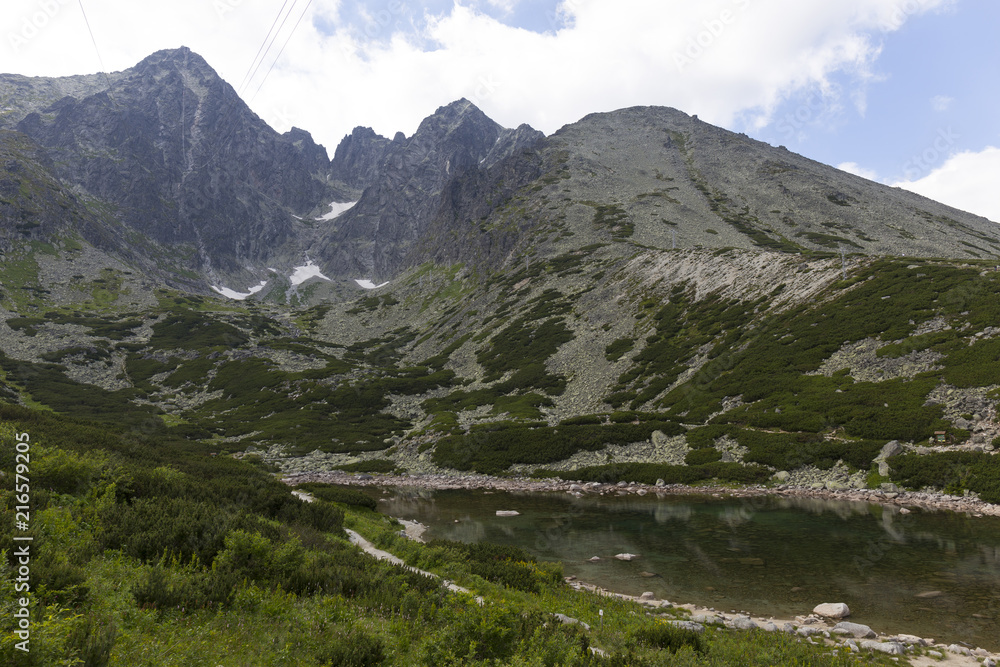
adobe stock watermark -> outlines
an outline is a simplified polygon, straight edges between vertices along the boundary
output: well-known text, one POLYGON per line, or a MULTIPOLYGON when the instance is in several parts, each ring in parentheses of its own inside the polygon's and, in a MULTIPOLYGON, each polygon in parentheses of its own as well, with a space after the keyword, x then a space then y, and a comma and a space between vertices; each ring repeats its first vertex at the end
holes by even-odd
POLYGON ((480 107, 502 87, 502 83, 495 78, 493 74, 489 74, 484 76, 480 76, 477 81, 474 89, 469 98, 472 103, 480 107))
POLYGON ((949 155, 952 149, 961 137, 949 127, 939 129, 931 143, 919 153, 914 155, 902 164, 903 180, 912 181, 917 180, 930 173, 938 162, 949 155))
POLYGON ((225 19, 227 15, 233 12, 244 3, 244 0, 213 0, 213 7, 220 20, 225 19))
POLYGON ((26 653, 30 652, 31 614, 31 567, 31 544, 34 538, 29 534, 31 518, 31 502, 30 469, 31 439, 29 433, 15 433, 15 463, 14 496, 15 522, 14 547, 12 562, 16 565, 14 590, 23 596, 16 599, 14 615, 17 629, 13 631, 21 641, 15 644, 16 649, 26 653))
POLYGON ((22 17, 16 30, 8 32, 7 39, 12 51, 17 53, 44 30, 59 14, 65 5, 70 4, 71 0, 36 0, 34 11, 22 17))
POLYGON ((737 22, 740 13, 745 11, 751 6, 751 0, 732 0, 732 8, 726 8, 722 10, 713 18, 702 21, 700 30, 694 35, 688 38, 687 42, 681 50, 675 51, 673 60, 678 72, 683 73, 686 67, 692 64, 714 45, 719 38, 726 32, 727 28, 737 22))

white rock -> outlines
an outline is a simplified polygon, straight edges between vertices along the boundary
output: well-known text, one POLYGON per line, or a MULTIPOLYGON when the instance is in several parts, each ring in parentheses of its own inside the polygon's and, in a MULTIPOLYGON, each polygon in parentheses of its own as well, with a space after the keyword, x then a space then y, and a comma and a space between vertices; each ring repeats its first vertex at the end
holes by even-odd
POLYGON ((587 560, 590 562, 597 562, 601 560, 601 558, 597 556, 594 556, 587 560))
POLYGON ((832 630, 833 634, 849 634, 856 638, 865 638, 870 639, 876 637, 876 633, 867 625, 849 622, 841 622, 836 624, 832 630))
POLYGON ((880 652, 892 655, 901 655, 906 651, 903 645, 897 642, 881 642, 873 640, 866 640, 861 642, 861 648, 880 652))
POLYGON ((914 635, 904 634, 899 634, 895 638, 904 643, 913 645, 926 646, 927 642, 922 638, 914 635))
POLYGON ((583 622, 576 619, 560 613, 554 613, 554 617, 562 623, 567 624, 578 624, 586 630, 589 631, 590 627, 588 624, 583 622))
POLYGON ((732 627, 741 630, 750 630, 757 629, 758 625, 747 616, 737 616, 732 619, 732 627))
POLYGON ((848 606, 844 603, 824 603, 816 606, 813 610, 813 613, 823 617, 840 619, 850 616, 850 611, 848 606))
POLYGON ((652 592, 650 592, 646 591, 648 592, 644 592, 639 596, 639 600, 655 600, 655 594, 652 592))
POLYGON ((617 560, 627 561, 631 561, 639 557, 638 555, 629 553, 621 553, 614 556, 617 560))
POLYGON ((711 625, 722 624, 722 622, 717 616, 709 614, 704 614, 700 615, 693 615, 691 619, 694 622, 705 625, 711 625))
POLYGON ((682 620, 673 620, 668 622, 668 623, 677 627, 699 633, 704 633, 704 626, 698 623, 692 621, 682 620))
POLYGON ((496 516, 501 517, 510 517, 517 516, 520 514, 518 511, 510 510, 496 510, 496 516))
POLYGON ((956 654, 968 656, 972 656, 972 651, 966 647, 960 646, 956 644, 953 644, 946 647, 946 651, 956 654))

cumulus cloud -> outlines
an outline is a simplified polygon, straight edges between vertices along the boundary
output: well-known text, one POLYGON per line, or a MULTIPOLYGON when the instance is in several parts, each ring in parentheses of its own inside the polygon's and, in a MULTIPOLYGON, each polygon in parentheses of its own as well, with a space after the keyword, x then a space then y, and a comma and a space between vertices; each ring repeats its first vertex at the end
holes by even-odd
POLYGON ((952 97, 942 95, 938 95, 931 98, 931 106, 934 111, 939 112, 944 112, 950 109, 954 101, 952 97))
MULTIPOLYGON (((552 6, 550 28, 538 31, 509 26, 460 1, 426 9, 421 21, 414 21, 412 5, 400 2, 372 5, 361 23, 353 25, 338 0, 316 0, 251 107, 281 132, 293 124, 310 131, 331 150, 354 125, 370 125, 383 134, 414 131, 420 120, 439 106, 465 96, 506 127, 526 122, 548 133, 591 112, 637 105, 672 105, 716 124, 729 125, 740 116, 765 125, 779 102, 804 89, 831 91, 830 76, 848 71, 862 87, 879 53, 879 35, 900 28, 909 18, 953 4, 953 0, 842 0, 836 3, 804 3, 794 0, 564 0, 552 6)), ((106 65, 111 69, 127 68, 156 49, 186 45, 202 55, 232 84, 239 85, 274 15, 276 5, 262 0, 185 0, 134 3, 88 0, 85 5, 106 65)), ((7 0, 0 30, 5 42, 35 20, 44 5, 56 11, 18 48, 6 43, 2 69, 28 74, 55 75, 97 71, 97 62, 77 4, 68 0, 7 0)), ((297 17, 292 16, 280 38, 280 44, 297 17)), ((510 0, 497 0, 493 6, 515 6, 510 0)), ((864 104, 855 91, 854 105, 864 104)))
POLYGON ((901 181, 893 184, 957 208, 1000 222, 1000 200, 995 196, 996 185, 1000 180, 1000 148, 990 146, 979 152, 967 151, 953 155, 941 166, 922 178, 911 181, 901 181))
POLYGON ((874 181, 878 180, 878 174, 873 170, 865 168, 855 162, 845 162, 837 165, 837 168, 843 171, 874 181))

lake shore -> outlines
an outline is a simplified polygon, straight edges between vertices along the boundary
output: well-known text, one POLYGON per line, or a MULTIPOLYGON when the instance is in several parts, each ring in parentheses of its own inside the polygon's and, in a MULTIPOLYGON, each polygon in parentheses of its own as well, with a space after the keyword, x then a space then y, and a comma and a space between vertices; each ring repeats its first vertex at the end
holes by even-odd
MULTIPOLYGON (((972 516, 1000 516, 1000 506, 988 504, 974 498, 950 496, 940 493, 851 489, 847 490, 815 489, 782 485, 773 487, 755 486, 742 487, 582 483, 574 481, 554 479, 504 478, 480 475, 451 475, 435 474, 413 475, 361 474, 332 471, 284 474, 281 479, 290 485, 313 482, 372 487, 398 487, 433 490, 481 490, 497 492, 566 493, 577 497, 594 496, 696 496, 718 498, 786 497, 876 503, 901 513, 915 510, 960 512, 972 516)), ((637 596, 621 593, 568 576, 567 583, 572 587, 643 604, 655 613, 656 608, 669 606, 689 610, 692 620, 703 625, 717 624, 736 629, 749 629, 755 626, 764 630, 792 632, 803 640, 830 644, 844 644, 850 638, 862 650, 890 651, 897 644, 902 655, 919 667, 936 664, 970 667, 1000 660, 1000 656, 977 647, 938 643, 934 639, 899 633, 883 633, 872 627, 877 636, 865 638, 839 634, 833 630, 837 621, 810 614, 788 618, 761 616, 747 612, 725 612, 701 605, 662 600, 648 594, 637 596), (870 648, 873 643, 881 644, 879 648, 870 648)), ((416 521, 400 520, 407 537, 421 542, 425 526, 416 521)), ((501 501, 497 505, 498 512, 505 509, 501 501)))
POLYGON ((954 496, 934 492, 890 491, 863 489, 829 490, 786 485, 729 487, 725 486, 691 486, 676 484, 659 486, 634 483, 603 484, 594 482, 586 483, 557 479, 506 478, 483 475, 460 475, 426 474, 421 475, 359 474, 339 471, 284 473, 282 480, 291 485, 309 482, 319 482, 343 485, 380 487, 384 486, 407 487, 436 490, 484 490, 514 492, 538 492, 567 493, 582 497, 588 495, 610 495, 705 496, 717 498, 751 498, 764 496, 806 498, 874 503, 893 508, 904 513, 914 510, 961 512, 975 517, 986 516, 1000 516, 1000 505, 986 503, 974 497, 954 496))

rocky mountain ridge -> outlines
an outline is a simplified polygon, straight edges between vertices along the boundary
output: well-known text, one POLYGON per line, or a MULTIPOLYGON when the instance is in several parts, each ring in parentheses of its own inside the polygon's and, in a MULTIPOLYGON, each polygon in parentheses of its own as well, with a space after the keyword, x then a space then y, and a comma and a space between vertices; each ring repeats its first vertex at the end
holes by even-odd
MULTIPOLYGON (((158 52, 124 72, 53 79, 0 75, 0 124, 32 141, 49 178, 85 199, 104 238, 119 239, 120 252, 144 245, 174 282, 207 292, 210 285, 251 285, 271 280, 270 266, 289 273, 310 256, 324 274, 338 280, 366 277, 378 284, 430 259, 494 268, 597 243, 613 243, 624 256, 645 248, 762 248, 782 252, 985 258, 1000 256, 1000 238, 993 223, 898 189, 874 183, 711 125, 670 108, 638 107, 587 116, 547 137, 527 126, 502 128, 465 99, 445 105, 424 120, 413 136, 388 139, 360 126, 344 139, 331 157, 306 131, 295 128, 280 136, 255 115, 200 56, 182 48, 158 52), (358 202, 338 216, 327 215, 331 202, 358 202)), ((319 286, 315 299, 334 298, 336 294, 319 286)))
POLYGON ((505 130, 465 99, 440 107, 410 136, 385 138, 359 127, 335 150, 333 159, 301 129, 279 135, 252 114, 202 60, 184 49, 155 54, 135 68, 109 77, 111 94, 96 79, 40 84, 36 101, 22 104, 16 130, 0 131, 0 392, 6 400, 94 418, 150 420, 201 444, 308 455, 325 465, 556 475, 571 470, 578 478, 762 483, 827 475, 864 485, 930 486, 1000 498, 1000 469, 992 453, 1000 442, 996 403, 1000 398, 1000 239, 995 224, 906 192, 870 182, 707 124, 674 109, 639 107, 588 116, 546 138, 527 126, 505 130), (903 442, 903 452, 877 459, 890 441, 903 442))

